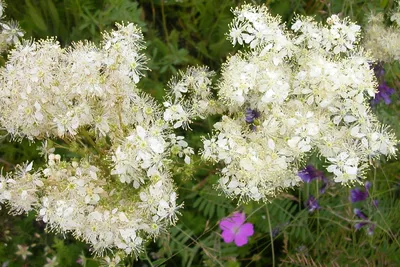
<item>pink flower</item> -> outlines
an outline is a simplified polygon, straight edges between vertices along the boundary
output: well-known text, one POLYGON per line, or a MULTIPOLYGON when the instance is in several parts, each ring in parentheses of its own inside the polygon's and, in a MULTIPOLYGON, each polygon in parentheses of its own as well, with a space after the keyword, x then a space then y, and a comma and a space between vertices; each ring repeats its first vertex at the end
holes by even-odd
POLYGON ((249 223, 244 223, 246 218, 244 213, 235 212, 231 217, 227 217, 221 220, 219 225, 222 230, 222 237, 225 243, 235 242, 236 246, 242 246, 248 243, 248 238, 254 234, 254 229, 253 224, 249 223))

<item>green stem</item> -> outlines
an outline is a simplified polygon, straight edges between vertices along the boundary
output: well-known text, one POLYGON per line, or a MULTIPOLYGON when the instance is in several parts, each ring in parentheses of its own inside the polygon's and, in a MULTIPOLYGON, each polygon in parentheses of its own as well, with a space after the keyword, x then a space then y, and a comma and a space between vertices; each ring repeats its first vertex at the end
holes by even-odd
POLYGON ((273 267, 275 267, 275 259, 274 246, 274 242, 272 234, 272 228, 271 224, 269 211, 268 207, 266 207, 267 219, 268 219, 269 227, 270 237, 271 243, 272 257, 272 261, 273 267))
POLYGON ((162 15, 163 29, 165 37, 167 43, 169 43, 169 36, 166 24, 166 19, 164 7, 164 0, 161 0, 161 9, 162 15))
POLYGON ((93 140, 89 134, 85 129, 81 129, 81 131, 80 131, 85 138, 96 151, 99 155, 102 154, 104 153, 99 149, 97 145, 93 140))

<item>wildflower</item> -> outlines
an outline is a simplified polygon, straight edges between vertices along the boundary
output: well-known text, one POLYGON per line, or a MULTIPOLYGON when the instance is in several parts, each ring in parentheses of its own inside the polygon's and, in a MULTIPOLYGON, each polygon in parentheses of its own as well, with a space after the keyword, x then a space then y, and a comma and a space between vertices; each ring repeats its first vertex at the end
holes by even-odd
POLYGON ((237 246, 242 246, 248 243, 248 238, 254 234, 254 229, 253 224, 249 223, 244 223, 246 218, 244 213, 235 212, 232 216, 222 219, 219 225, 222 230, 222 237, 225 243, 230 243, 234 241, 237 246))
POLYGON ((325 157, 328 165, 327 171, 334 174, 335 183, 350 184, 365 175, 365 170, 372 156, 395 154, 397 141, 374 117, 366 103, 367 98, 375 96, 376 81, 369 64, 371 58, 359 45, 361 29, 358 25, 334 15, 328 19, 328 26, 315 22, 312 18, 299 16, 294 20, 291 34, 279 17, 273 17, 266 7, 256 7, 248 4, 234 10, 234 17, 228 39, 234 44, 239 43, 248 49, 228 58, 223 67, 218 86, 218 102, 224 105, 226 111, 219 122, 214 125, 214 134, 208 139, 203 139, 204 146, 203 159, 223 163, 218 187, 229 197, 239 197, 240 201, 267 199, 271 198, 284 189, 298 184, 302 181, 309 182, 317 178, 323 181, 320 191, 324 193, 329 182, 310 168, 298 173, 294 171, 298 164, 309 158, 309 152, 314 151, 325 157))
POLYGON ((6 7, 2 0, 0 0, 0 18, 3 17, 4 8, 6 7))
POLYGON ((309 183, 313 180, 319 178, 324 177, 323 172, 318 170, 313 166, 311 165, 307 165, 306 168, 298 172, 298 176, 303 180, 303 182, 309 183))
POLYGON ((356 230, 359 230, 364 226, 369 224, 366 222, 358 222, 360 223, 356 223, 354 226, 356 230))
POLYGON ((57 259, 57 256, 53 256, 52 258, 46 257, 46 264, 42 267, 54 267, 59 266, 59 263, 57 259))
POLYGON ((21 256, 24 261, 28 258, 27 257, 32 255, 32 252, 29 251, 29 246, 23 245, 17 245, 18 249, 18 250, 15 254, 19 256, 21 256))
POLYGON ((322 184, 319 190, 320 194, 324 194, 329 183, 328 179, 324 176, 322 176, 322 184))
POLYGON ((306 205, 310 213, 311 212, 312 212, 318 209, 320 209, 320 207, 316 198, 312 195, 311 194, 306 202, 306 205))
POLYGON ((387 106, 388 105, 392 102, 391 101, 390 96, 396 91, 392 88, 388 87, 384 79, 385 74, 385 70, 382 62, 379 62, 375 64, 373 68, 374 72, 379 84, 377 90, 378 88, 378 92, 375 94, 375 97, 372 101, 372 105, 375 105, 379 103, 383 100, 387 106))
POLYGON ((256 111, 258 110, 253 110, 248 108, 247 110, 246 108, 246 112, 245 119, 247 123, 253 123, 255 119, 259 118, 260 116, 260 112, 256 111))
MULTIPOLYGON (((399 60, 400 56, 400 46, 399 48, 400 35, 398 29, 398 25, 394 27, 387 27, 385 24, 385 19, 383 14, 374 14, 370 16, 369 21, 365 29, 365 34, 363 40, 363 45, 374 58, 382 61, 389 62, 395 60, 399 60)), ((396 17, 399 18, 397 11, 397 15, 391 18, 397 21, 396 17)))
POLYGON ((4 34, 6 37, 6 41, 10 44, 15 44, 19 42, 19 39, 23 37, 24 35, 23 31, 20 28, 18 23, 14 21, 11 21, 7 23, 1 23, 0 25, 2 28, 3 29, 2 34, 4 34))
POLYGON ((381 62, 377 62, 379 63, 376 63, 372 65, 373 67, 374 72, 376 77, 377 77, 378 81, 381 82, 381 81, 384 77, 385 73, 385 68, 384 70, 383 63, 381 62))
POLYGON ((378 87, 378 93, 374 96, 376 97, 372 100, 372 104, 375 105, 379 103, 383 100, 387 106, 388 105, 391 103, 391 95, 395 93, 395 90, 387 85, 386 82, 382 82, 378 87))
POLYGON ((354 210, 354 214, 361 219, 366 220, 368 220, 368 218, 366 214, 364 213, 359 209, 355 208, 354 210))
POLYGON ((374 231, 376 225, 368 220, 368 216, 359 209, 355 208, 354 210, 354 214, 359 218, 363 220, 362 222, 359 222, 354 225, 354 226, 356 230, 360 230, 363 227, 369 225, 368 229, 367 231, 368 235, 373 235, 374 231))
POLYGON ((369 228, 368 229, 368 235, 373 235, 374 231, 376 225, 375 224, 371 224, 369 228))
POLYGON ((364 191, 357 187, 355 188, 350 190, 350 196, 349 198, 352 203, 366 200, 369 194, 368 195, 368 191, 364 191))
POLYGON ((370 189, 372 185, 371 182, 367 181, 365 184, 366 191, 369 192, 369 188, 370 189))

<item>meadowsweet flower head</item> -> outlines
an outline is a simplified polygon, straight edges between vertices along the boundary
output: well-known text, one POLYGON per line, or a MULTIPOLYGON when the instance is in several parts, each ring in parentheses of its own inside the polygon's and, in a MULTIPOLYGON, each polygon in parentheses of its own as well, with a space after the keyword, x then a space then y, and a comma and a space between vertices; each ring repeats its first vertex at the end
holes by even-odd
MULTIPOLYGON (((16 167, 16 171, 0 176, 0 203, 9 205, 12 213, 23 213, 36 209, 38 219, 43 220, 49 229, 59 233, 71 233, 77 238, 90 244, 96 254, 102 254, 106 250, 119 250, 123 255, 140 253, 146 240, 154 238, 165 232, 169 226, 175 224, 181 208, 172 178, 171 170, 177 156, 190 165, 190 156, 194 153, 182 136, 176 136, 173 132, 173 126, 161 119, 163 111, 153 98, 143 92, 136 86, 146 69, 142 34, 134 24, 116 24, 116 30, 104 34, 100 48, 89 42, 79 42, 64 50, 54 38, 36 41, 27 41, 17 44, 10 54, 7 63, 0 71, 2 89, 0 93, 0 125, 15 139, 43 140, 41 152, 46 161, 45 165, 35 171, 31 162, 16 167), (72 160, 57 154, 53 147, 48 147, 51 138, 72 140, 71 150, 84 152, 82 158, 72 160)), ((197 94, 207 98, 208 72, 200 70, 191 85, 198 89, 197 94)))
POLYGON ((367 25, 365 29, 365 36, 363 40, 363 45, 372 55, 376 61, 390 62, 394 60, 399 60, 400 56, 400 49, 398 45, 400 38, 399 29, 398 31, 400 25, 398 24, 400 16, 398 15, 400 14, 397 10, 391 17, 392 22, 393 20, 397 24, 390 27, 385 26, 383 14, 372 14, 369 19, 369 23, 367 25))
POLYGON ((224 218, 220 221, 219 225, 222 230, 222 237, 225 243, 235 242, 236 246, 242 246, 248 243, 248 238, 254 234, 254 229, 253 224, 249 223, 245 223, 246 217, 244 213, 236 212, 232 216, 224 218))
POLYGON ((24 34, 22 30, 20 28, 18 22, 14 21, 3 21, 4 17, 4 9, 6 8, 6 4, 1 0, 0 3, 0 52, 4 52, 6 50, 10 47, 20 42, 20 40, 23 36, 24 34))
POLYGON ((5 9, 6 5, 3 1, 4 0, 0 0, 0 18, 3 17, 4 7, 5 9))
POLYGON ((206 67, 190 67, 184 72, 179 72, 178 76, 171 79, 169 83, 169 94, 164 102, 164 106, 166 109, 163 116, 165 121, 172 123, 174 128, 178 128, 180 127, 187 128, 189 123, 196 118, 204 118, 209 115, 214 114, 221 111, 221 107, 212 99, 211 84, 211 80, 215 73, 206 67))
POLYGON ((15 44, 19 42, 20 40, 24 35, 23 31, 20 29, 19 24, 18 22, 14 21, 10 21, 6 23, 1 23, 0 25, 2 29, 2 30, 1 34, 5 36, 6 42, 10 44, 15 44))
MULTIPOLYGON (((357 24, 336 15, 331 16, 325 24, 316 22, 310 17, 296 17, 290 32, 278 17, 273 17, 266 7, 257 7, 250 5, 245 5, 233 10, 234 16, 228 38, 234 45, 239 44, 247 49, 230 56, 224 64, 218 86, 218 99, 225 107, 222 119, 213 126, 215 130, 212 136, 204 141, 203 158, 224 164, 218 186, 228 197, 238 197, 241 201, 254 200, 267 200, 289 187, 299 184, 302 180, 309 181, 320 175, 308 170, 298 173, 298 166, 306 160, 311 152, 316 152, 326 159, 327 171, 333 174, 333 180, 338 183, 347 184, 359 183, 364 177, 371 158, 395 154, 397 141, 387 128, 381 125, 372 113, 368 104, 371 98, 375 96, 377 83, 370 65, 371 59, 369 55, 359 44, 361 29, 357 24), (257 115, 257 127, 249 127, 248 123, 253 123, 257 115), (244 116, 242 112, 247 108, 244 116)), ((321 177, 324 182, 323 192, 328 182, 321 177)))

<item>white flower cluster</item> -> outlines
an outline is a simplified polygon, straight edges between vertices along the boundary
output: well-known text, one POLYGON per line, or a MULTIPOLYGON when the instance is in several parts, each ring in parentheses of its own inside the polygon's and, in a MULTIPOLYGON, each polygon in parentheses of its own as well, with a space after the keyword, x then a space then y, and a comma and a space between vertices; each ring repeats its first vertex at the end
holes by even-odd
POLYGON ((42 172, 45 185, 38 207, 40 217, 54 230, 64 232, 71 232, 78 238, 91 244, 97 253, 109 248, 117 248, 128 254, 140 252, 144 241, 149 237, 155 237, 171 223, 175 222, 177 209, 179 208, 176 204, 176 197, 171 180, 166 175, 157 177, 138 190, 122 186, 118 186, 118 182, 104 179, 103 171, 92 165, 87 160, 69 162, 61 161, 59 155, 50 154, 46 168, 42 172))
POLYGON ((0 53, 5 51, 9 47, 15 44, 19 43, 20 39, 24 36, 23 31, 19 28, 19 24, 17 22, 13 21, 9 21, 7 22, 3 21, 4 17, 4 9, 6 8, 6 4, 1 0, 0 1, 0 53))
POLYGON ((400 26, 400 0, 397 0, 396 3, 397 7, 392 11, 390 18, 391 21, 397 24, 397 26, 400 26))
POLYGON ((38 172, 32 172, 33 162, 20 166, 16 166, 14 173, 8 173, 4 176, 0 174, 0 204, 6 203, 9 207, 12 214, 20 214, 31 211, 36 204, 37 206, 37 193, 44 185, 41 178, 41 174, 38 172))
POLYGON ((5 67, 1 71, 1 87, 0 104, 2 108, 0 114, 1 125, 15 138, 26 137, 30 139, 56 136, 61 137, 65 135, 72 136, 76 135, 80 127, 87 126, 93 127, 99 136, 110 135, 114 138, 116 129, 122 130, 123 126, 133 124, 144 119, 142 112, 150 113, 155 112, 154 103, 147 97, 140 95, 136 86, 144 66, 145 56, 139 51, 143 48, 141 31, 133 24, 123 25, 117 24, 118 30, 104 35, 104 40, 100 49, 90 43, 76 43, 72 49, 62 49, 58 43, 53 39, 42 40, 37 42, 26 42, 19 44, 11 52, 5 67), (136 108, 139 112, 133 112, 136 108))
MULTIPOLYGON (((177 221, 178 210, 182 205, 177 204, 177 196, 171 175, 176 155, 188 163, 193 152, 183 137, 174 135, 172 125, 162 120, 163 113, 153 99, 140 91, 137 86, 145 66, 146 57, 141 53, 143 37, 139 29, 133 24, 117 24, 117 30, 105 34, 100 48, 89 42, 75 43, 72 48, 64 49, 52 38, 35 42, 31 41, 17 44, 4 68, 0 69, 0 125, 15 139, 44 140, 43 155, 47 157, 47 165, 34 172, 31 163, 18 168, 15 172, 0 177, 0 203, 7 203, 15 214, 36 210, 40 219, 47 223, 49 228, 62 233, 68 232, 92 245, 95 252, 100 253, 107 249, 118 249, 127 254, 140 252, 145 241, 156 237, 177 221), (87 154, 80 160, 62 160, 60 155, 54 154, 54 148, 47 148, 47 141, 52 138, 60 138, 66 141, 65 148, 72 142, 71 148, 87 154)), ((201 89, 208 84, 208 74, 204 70, 204 81, 198 83, 201 89)))
POLYGON ((364 47, 370 51, 375 60, 379 61, 390 62, 394 60, 400 60, 400 45, 399 47, 400 39, 400 1, 397 1, 397 8, 391 13, 390 18, 393 23, 393 25, 389 27, 385 26, 384 16, 382 13, 376 14, 372 14, 369 18, 369 20, 365 30, 364 47))
POLYGON ((115 186, 115 181, 108 181, 102 177, 102 171, 85 160, 68 162, 62 161, 60 155, 50 154, 45 168, 39 172, 32 172, 32 163, 19 167, 13 176, 0 177, 0 203, 8 203, 13 213, 18 214, 34 209, 38 210, 38 218, 47 223, 52 230, 65 233, 70 232, 76 237, 91 244, 96 252, 100 253, 107 248, 117 248, 127 254, 140 252, 144 241, 149 237, 155 237, 165 230, 169 224, 175 223, 177 211, 180 207, 176 203, 177 196, 173 189, 172 181, 166 175, 155 177, 138 191, 131 188, 115 186))
POLYGON ((176 128, 182 127, 187 128, 192 119, 199 117, 203 118, 209 115, 217 113, 220 109, 219 105, 212 99, 211 84, 212 83, 211 79, 214 74, 214 72, 208 70, 207 67, 190 67, 184 72, 180 72, 179 77, 174 77, 169 84, 169 95, 164 103, 166 109, 164 113, 164 120, 170 123, 173 123, 173 127, 176 128))
POLYGON ((224 65, 219 86, 219 100, 225 104, 229 112, 221 121, 215 124, 215 134, 204 141, 203 158, 218 162, 223 162, 225 166, 221 171, 219 186, 228 196, 238 197, 242 200, 267 200, 283 189, 297 184, 302 180, 296 175, 299 168, 313 150, 326 159, 328 171, 334 174, 334 181, 346 184, 359 182, 371 158, 395 154, 397 142, 392 134, 378 122, 368 107, 368 100, 375 95, 376 81, 367 55, 359 46, 360 27, 346 20, 341 20, 335 15, 329 18, 326 26, 315 22, 311 18, 299 17, 293 23, 292 32, 288 32, 278 17, 271 16, 266 7, 255 7, 251 5, 245 5, 232 11, 235 16, 229 35, 231 42, 245 45, 248 49, 230 57, 224 65))

